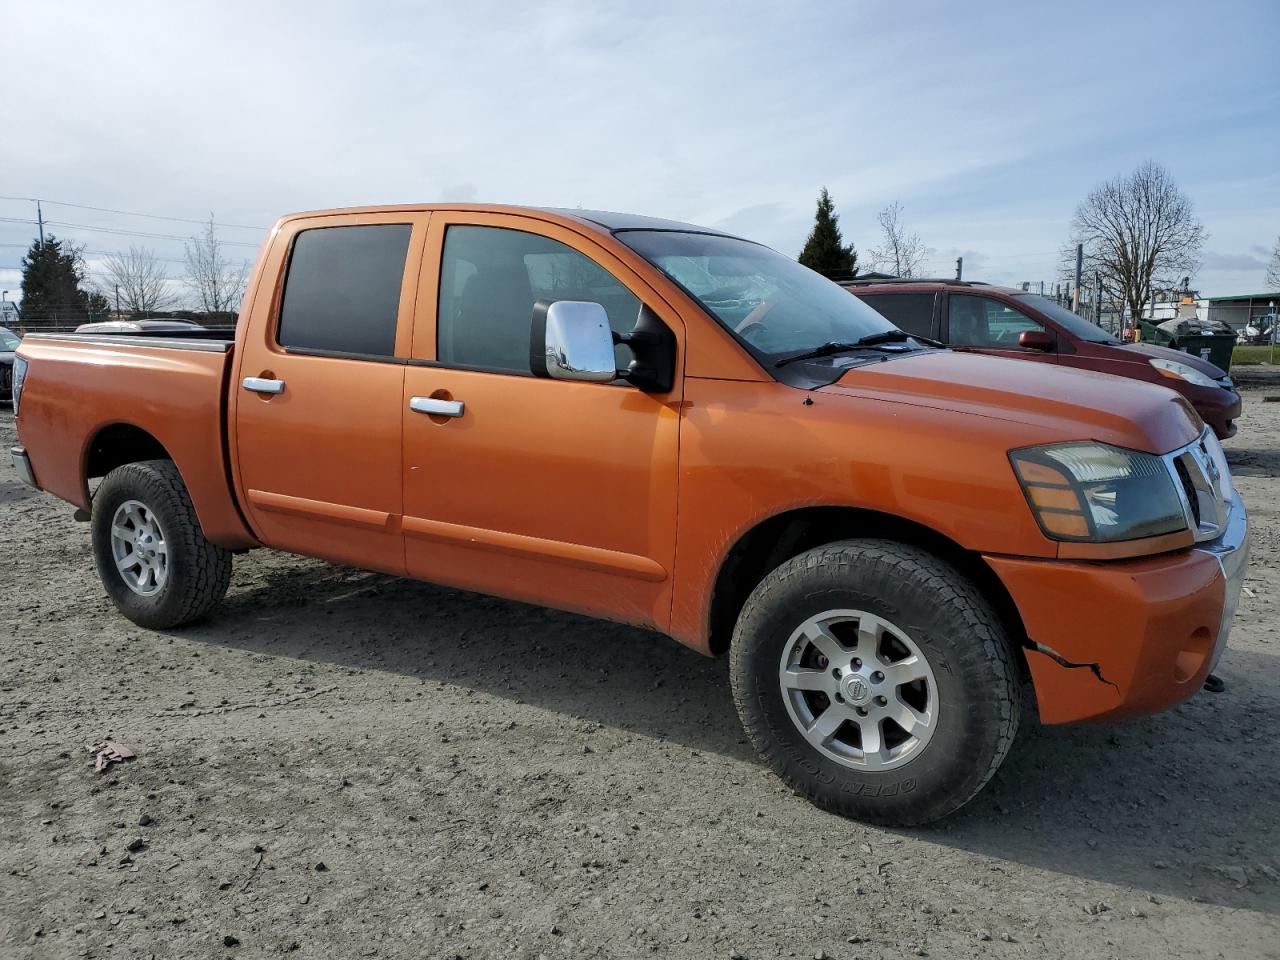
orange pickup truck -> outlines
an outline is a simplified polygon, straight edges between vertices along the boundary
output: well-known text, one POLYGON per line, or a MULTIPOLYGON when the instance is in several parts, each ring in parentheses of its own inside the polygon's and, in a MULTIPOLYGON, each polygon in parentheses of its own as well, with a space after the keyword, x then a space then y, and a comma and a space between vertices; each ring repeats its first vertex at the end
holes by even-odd
POLYGON ((728 654, 734 698, 749 736, 780 777, 824 808, 882 823, 919 824, 950 814, 982 789, 1011 747, 1028 686, 1043 723, 1115 719, 1171 708, 1201 688, 1224 647, 1245 568, 1248 523, 1217 440, 1182 397, 1150 383, 949 351, 900 331, 839 287, 763 246, 694 225, 620 214, 494 206, 414 205, 287 215, 272 228, 251 280, 233 342, 212 330, 188 335, 29 335, 17 353, 15 466, 28 482, 71 503, 91 526, 93 550, 106 591, 125 615, 143 627, 170 628, 208 614, 227 589, 234 554, 260 545, 656 629, 707 655, 728 654))

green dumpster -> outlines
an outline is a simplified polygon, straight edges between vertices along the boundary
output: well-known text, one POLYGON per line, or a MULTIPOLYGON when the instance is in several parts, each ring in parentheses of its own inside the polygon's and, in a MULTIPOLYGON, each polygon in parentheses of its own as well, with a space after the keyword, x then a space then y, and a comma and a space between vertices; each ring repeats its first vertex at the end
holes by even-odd
POLYGON ((1216 321, 1205 321, 1189 318, 1167 320, 1153 325, 1145 321, 1141 322, 1142 339, 1155 345, 1164 346, 1202 358, 1224 370, 1229 371, 1236 339, 1234 332, 1226 325, 1216 321))
POLYGON ((1211 335, 1201 334, 1179 336, 1169 343, 1172 348, 1197 356, 1214 364, 1229 373, 1236 339, 1235 334, 1221 334, 1211 335))

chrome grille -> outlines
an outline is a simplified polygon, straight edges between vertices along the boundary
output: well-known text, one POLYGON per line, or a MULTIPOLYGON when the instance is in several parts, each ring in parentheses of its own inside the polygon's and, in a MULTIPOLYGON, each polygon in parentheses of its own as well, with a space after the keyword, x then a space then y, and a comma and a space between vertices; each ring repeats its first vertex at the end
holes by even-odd
POLYGON ((1219 536, 1227 525, 1234 495, 1229 472, 1217 439, 1206 431, 1199 439, 1186 447, 1169 454, 1166 458, 1183 499, 1189 528, 1193 531, 1197 542, 1212 540, 1219 536))
POLYGON ((1200 508, 1199 499, 1196 494, 1194 485, 1187 467, 1180 458, 1174 458, 1173 464, 1176 471, 1185 503, 1189 506, 1195 526, 1198 527, 1200 522, 1200 508))

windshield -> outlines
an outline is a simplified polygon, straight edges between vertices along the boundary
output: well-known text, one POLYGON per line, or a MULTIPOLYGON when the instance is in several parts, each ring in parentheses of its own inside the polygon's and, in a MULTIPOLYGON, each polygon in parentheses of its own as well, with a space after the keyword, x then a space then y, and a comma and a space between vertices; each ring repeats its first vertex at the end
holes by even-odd
POLYGON ((0 351, 15 351, 21 343, 21 339, 7 329, 0 328, 0 351))
POLYGON ((1121 342, 1113 335, 1051 300, 1037 294, 1016 294, 1017 298, 1051 319, 1075 338, 1088 342, 1117 344, 1121 342))
POLYGON ((761 245, 734 238, 685 232, 619 231, 616 236, 691 294, 722 324, 755 351, 769 359, 811 349, 830 341, 852 342, 869 335, 897 329, 882 316, 830 280, 788 258, 761 245))

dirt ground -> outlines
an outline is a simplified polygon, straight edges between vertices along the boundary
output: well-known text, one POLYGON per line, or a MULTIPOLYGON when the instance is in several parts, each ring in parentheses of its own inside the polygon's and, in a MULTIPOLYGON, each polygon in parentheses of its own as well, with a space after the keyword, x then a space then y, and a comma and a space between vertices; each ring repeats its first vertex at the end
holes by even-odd
MULTIPOLYGON (((93 572, 86 529, 63 503, 21 487, 5 456, 0 464, 0 957, 392 957, 991 958, 1280 957, 1280 577, 1280 401, 1280 375, 1246 371, 1242 433, 1226 445, 1254 523, 1252 566, 1221 674, 1229 687, 1161 716, 1117 727, 1048 728, 1029 723, 990 788, 958 815, 933 829, 885 830, 829 816, 789 793, 757 760, 738 729, 723 662, 708 661, 657 635, 265 551, 239 558, 229 598, 209 623, 169 633, 138 629, 111 608, 93 572), (134 748, 137 759, 95 774, 86 746, 111 736, 134 748)), ((11 411, 0 408, 0 451, 15 441, 11 411)))

